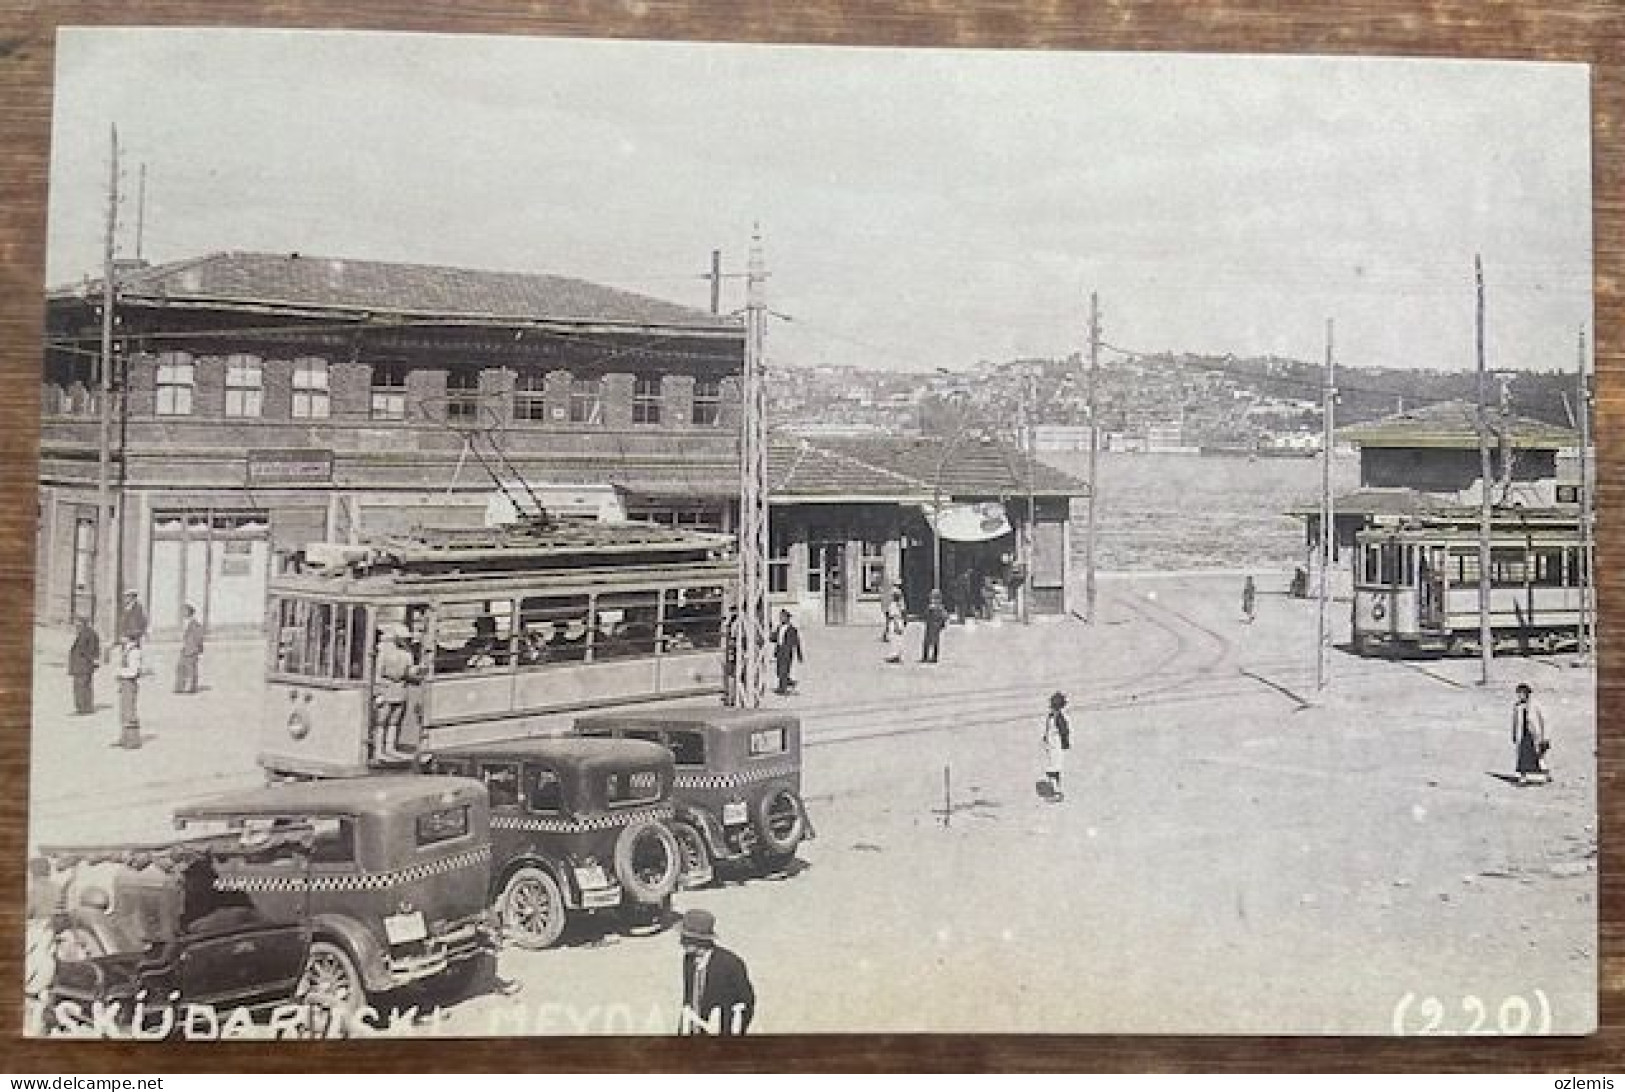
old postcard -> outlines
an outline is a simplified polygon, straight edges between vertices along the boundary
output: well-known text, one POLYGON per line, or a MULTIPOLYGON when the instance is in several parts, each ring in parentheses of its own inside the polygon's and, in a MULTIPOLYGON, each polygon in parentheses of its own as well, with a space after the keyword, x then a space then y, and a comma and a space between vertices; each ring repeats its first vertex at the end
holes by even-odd
POLYGON ((1584 66, 1364 58, 834 48, 237 30, 71 29, 58 35, 42 388, 26 981, 31 1036, 229 1038, 946 1032, 1543 1035, 1595 1029, 1597 963, 1589 71, 1584 66))

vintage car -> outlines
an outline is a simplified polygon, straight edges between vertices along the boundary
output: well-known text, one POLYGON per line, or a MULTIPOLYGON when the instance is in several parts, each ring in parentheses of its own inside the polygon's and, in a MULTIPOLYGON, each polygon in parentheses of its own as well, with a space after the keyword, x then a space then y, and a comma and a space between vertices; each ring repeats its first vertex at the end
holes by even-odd
POLYGON ((426 760, 434 773, 463 775, 483 781, 491 795, 493 856, 492 896, 505 940, 530 949, 548 948, 559 940, 570 913, 621 908, 639 919, 663 914, 680 876, 681 859, 677 841, 665 823, 672 818, 673 759, 664 748, 636 741, 535 738, 443 748, 426 760))
POLYGON ((222 891, 242 892, 265 916, 308 920, 313 936, 302 988, 319 993, 337 1011, 360 1008, 368 997, 447 973, 472 975, 494 945, 487 906, 491 856, 489 802, 483 785, 464 779, 391 773, 363 779, 280 783, 214 798, 176 810, 177 826, 225 829, 250 846, 260 839, 273 844, 284 830, 308 826, 314 831, 309 857, 268 851, 224 863, 217 884, 222 891))
POLYGON ((217 888, 218 877, 248 855, 265 851, 298 856, 310 852, 309 830, 288 830, 264 845, 246 849, 236 838, 207 838, 161 844, 43 849, 31 866, 28 977, 41 1012, 38 1032, 116 1034, 162 1037, 178 1032, 177 1016, 184 1007, 253 1014, 300 998, 311 946, 310 924, 297 917, 272 918, 260 912, 244 894, 217 888))
POLYGON ((801 797, 800 721, 796 716, 772 711, 708 707, 676 707, 596 714, 576 718, 575 731, 584 738, 608 737, 659 742, 671 752, 675 765, 673 830, 684 855, 684 885, 701 887, 715 879, 715 864, 752 865, 760 871, 777 871, 793 859, 801 840, 816 836, 801 797))

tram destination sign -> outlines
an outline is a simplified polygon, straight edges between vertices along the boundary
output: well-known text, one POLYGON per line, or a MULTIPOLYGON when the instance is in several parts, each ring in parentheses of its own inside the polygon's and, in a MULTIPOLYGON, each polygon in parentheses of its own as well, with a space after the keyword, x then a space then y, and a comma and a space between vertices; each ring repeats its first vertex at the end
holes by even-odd
POLYGON ((330 483, 332 479, 333 465, 333 451, 326 449, 249 449, 246 454, 246 484, 251 486, 330 483))

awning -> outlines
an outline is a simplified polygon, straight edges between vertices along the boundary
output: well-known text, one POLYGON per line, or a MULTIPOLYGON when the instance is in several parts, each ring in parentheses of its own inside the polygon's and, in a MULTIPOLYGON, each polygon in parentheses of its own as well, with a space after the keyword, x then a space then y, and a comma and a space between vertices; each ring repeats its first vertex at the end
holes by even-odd
POLYGON ((1011 533, 1012 529, 1003 504, 995 501, 975 504, 937 507, 930 504, 921 505, 928 524, 932 525, 938 537, 944 540, 962 542, 981 542, 990 541, 1011 533))

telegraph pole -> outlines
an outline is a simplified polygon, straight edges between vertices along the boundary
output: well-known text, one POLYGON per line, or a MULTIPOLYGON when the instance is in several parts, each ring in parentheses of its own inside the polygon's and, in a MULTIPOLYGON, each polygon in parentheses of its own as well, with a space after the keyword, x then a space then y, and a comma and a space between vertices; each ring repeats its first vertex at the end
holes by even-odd
POLYGON ((146 164, 142 163, 139 168, 138 181, 137 210, 137 216, 135 238, 135 252, 134 257, 139 261, 143 256, 143 244, 145 209, 146 179, 146 164))
POLYGON ((1316 684, 1317 690, 1325 689, 1328 679, 1328 654, 1331 643, 1330 620, 1331 572, 1335 539, 1335 512, 1332 493, 1332 464, 1334 445, 1335 369, 1334 357, 1333 320, 1328 318, 1326 325, 1326 364, 1323 397, 1323 429, 1320 563, 1319 567, 1316 684))
POLYGON ((1086 513, 1085 542, 1085 618, 1092 626, 1096 619, 1097 588, 1096 583, 1096 532, 1098 481, 1098 456, 1099 440, 1097 391, 1100 332, 1098 294, 1092 291, 1090 297, 1089 342, 1089 364, 1087 380, 1087 406, 1089 417, 1089 445, 1087 470, 1089 485, 1086 513))
POLYGON ((1022 404, 1023 449, 1025 458, 1026 510, 1024 562, 1026 569, 1019 596, 1019 615, 1022 623, 1029 624, 1031 620, 1032 579, 1037 525, 1034 474, 1034 462, 1037 454, 1035 424, 1037 418, 1035 381, 1032 375, 1024 377, 1022 404))
POLYGON ((720 249, 714 249, 711 253, 711 264, 709 276, 711 290, 710 305, 711 314, 716 315, 720 314, 720 295, 722 276, 721 263, 722 253, 720 249))
POLYGON ((1488 685, 1491 680, 1491 665, 1494 654, 1491 618, 1491 535, 1492 513, 1491 486, 1491 457, 1489 444, 1488 407, 1488 376, 1485 352, 1485 296, 1481 256, 1475 255, 1478 428, 1482 482, 1478 554, 1481 663, 1480 685, 1488 685))
POLYGON ((98 519, 98 573, 93 590, 93 608, 103 639, 112 640, 116 637, 118 604, 123 576, 114 543, 114 518, 122 519, 122 511, 116 515, 111 489, 112 429, 112 365, 116 291, 114 278, 115 242, 117 223, 119 161, 117 131, 114 125, 110 130, 110 165, 103 262, 101 342, 99 363, 99 452, 97 482, 98 519))
MULTIPOLYGON (((735 690, 737 704, 749 708, 759 707, 765 687, 766 659, 770 633, 768 611, 768 491, 764 367, 763 359, 766 316, 764 283, 766 275, 759 227, 753 234, 747 276, 746 338, 743 383, 739 540, 740 577, 737 625, 734 632, 735 690)), ((720 252, 713 252, 713 295, 720 282, 720 252)))

